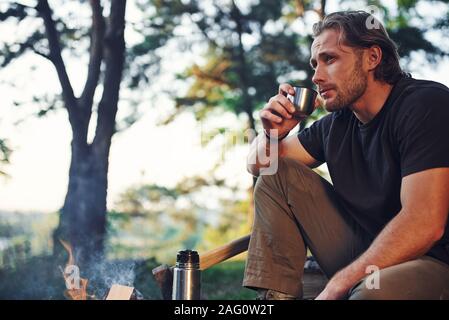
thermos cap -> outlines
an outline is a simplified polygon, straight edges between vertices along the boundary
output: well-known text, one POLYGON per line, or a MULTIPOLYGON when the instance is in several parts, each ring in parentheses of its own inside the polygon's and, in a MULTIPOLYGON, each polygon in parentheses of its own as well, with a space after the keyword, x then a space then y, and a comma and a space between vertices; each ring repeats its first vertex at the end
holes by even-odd
POLYGON ((189 250, 181 250, 183 251, 179 251, 177 255, 177 263, 189 264, 190 263, 195 264, 199 264, 199 261, 200 259, 197 251, 189 250))

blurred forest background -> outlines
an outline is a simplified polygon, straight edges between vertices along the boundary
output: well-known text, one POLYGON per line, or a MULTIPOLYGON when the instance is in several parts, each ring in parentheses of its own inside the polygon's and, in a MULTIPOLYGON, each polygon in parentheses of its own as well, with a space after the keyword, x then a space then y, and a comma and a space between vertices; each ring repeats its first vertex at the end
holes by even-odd
MULTIPOLYGON (((0 128, 4 125, 9 113, 16 113, 14 126, 24 126, 37 118, 43 122, 54 114, 63 113, 61 124, 70 129, 71 141, 66 150, 70 152, 65 195, 56 212, 0 210, 0 299, 63 299, 64 283, 60 267, 65 265, 68 258, 58 239, 67 240, 74 248, 82 277, 89 278, 91 290, 99 299, 112 283, 135 285, 147 300, 161 298, 152 278, 151 269, 161 263, 173 264, 178 250, 188 248, 204 252, 250 232, 253 212, 252 199, 253 179, 245 170, 250 130, 261 131, 257 112, 276 91, 279 83, 288 82, 311 85, 312 70, 309 65, 312 25, 328 13, 339 10, 364 10, 372 13, 383 22, 399 48, 402 66, 418 78, 428 76, 430 71, 448 74, 440 66, 448 66, 449 1, 399 0, 395 1, 295 0, 264 1, 250 0, 114 0, 110 1, 40 0, 14 1, 0 0, 0 82, 2 93, 13 104, 1 107, 0 128), (124 185, 112 201, 108 192, 108 176, 115 140, 138 124, 148 112, 154 115, 152 127, 169 126, 187 114, 195 120, 200 147, 213 155, 207 168, 194 175, 180 175, 175 184, 153 183, 152 175, 163 175, 177 170, 172 166, 150 168, 138 184, 124 185), (14 78, 14 72, 22 66, 27 66, 29 77, 14 78), (40 78, 33 91, 29 83, 34 72, 40 78)), ((251 299, 254 293, 241 288, 244 264, 244 254, 207 271, 203 277, 205 299, 251 299)), ((160 158, 168 150, 182 150, 182 137, 151 137, 149 127, 145 142, 139 137, 137 149, 160 158)), ((0 185, 6 185, 15 179, 9 170, 14 164, 15 138, 0 129, 0 185)), ((169 153, 179 163, 186 161, 194 151, 169 153)), ((324 110, 317 110, 297 131, 324 115, 324 110)), ((326 168, 318 168, 321 174, 326 175, 326 168)), ((40 181, 42 188, 46 189, 46 181, 40 181)), ((139 150, 131 157, 140 158, 139 150)), ((50 146, 52 141, 39 141, 50 146)), ((124 174, 130 168, 122 167, 124 174)), ((0 205, 3 198, 0 187, 0 205)))

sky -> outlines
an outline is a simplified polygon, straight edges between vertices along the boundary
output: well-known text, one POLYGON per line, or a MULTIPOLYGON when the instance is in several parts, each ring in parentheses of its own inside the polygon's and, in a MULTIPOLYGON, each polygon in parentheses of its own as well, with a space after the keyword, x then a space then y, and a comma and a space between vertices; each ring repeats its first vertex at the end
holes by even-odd
MULTIPOLYGON (((30 105, 19 108, 15 107, 13 102, 18 99, 24 99, 29 92, 58 92, 59 86, 53 67, 39 57, 28 55, 25 62, 12 64, 7 70, 0 70, 0 95, 2 99, 0 110, 0 137, 7 138, 13 151, 10 164, 5 169, 11 177, 7 179, 0 177, 0 211, 45 212, 54 212, 62 207, 67 189, 71 134, 66 112, 62 109, 40 119, 30 115, 38 109, 30 105), (30 66, 35 63, 40 67, 31 73, 30 66), (17 88, 11 88, 6 82, 13 82, 17 88), (26 118, 19 124, 15 124, 18 120, 26 118)), ((252 181, 251 177, 246 171, 246 156, 249 146, 244 144, 233 151, 224 149, 216 142, 207 147, 201 146, 201 140, 206 128, 214 124, 196 122, 192 114, 186 113, 181 115, 170 125, 161 128, 154 125, 161 116, 173 107, 173 102, 162 96, 155 100, 150 98, 146 101, 144 96, 142 106, 145 115, 130 128, 114 136, 110 156, 108 208, 111 209, 121 193, 130 187, 146 183, 155 183, 171 187, 183 177, 204 173, 218 161, 226 165, 219 173, 228 179, 229 184, 249 187, 252 181)), ((412 73, 414 77, 439 81, 449 86, 449 61, 442 62, 437 66, 428 66, 421 56, 415 55, 412 73)), ((230 114, 216 116, 214 121, 222 126, 237 129, 244 127, 245 118, 230 114)), ((68 64, 68 70, 76 91, 80 91, 85 75, 77 63, 68 64)), ((12 28, 2 23, 0 27, 0 41, 5 37, 19 37, 27 30, 15 30, 12 35, 12 28)), ((184 53, 172 58, 179 62, 177 66, 180 70, 196 58, 193 53, 184 53)), ((157 87, 170 90, 170 77, 161 80, 157 87)), ((131 7, 128 11, 128 19, 137 20, 136 11, 131 7)), ((335 7, 335 1, 330 1, 328 9, 332 12, 335 7)), ((127 34, 128 39, 137 39, 139 35, 127 34)), ((174 69, 171 61, 163 68, 174 69)), ((303 27, 299 23, 298 31, 303 27)))

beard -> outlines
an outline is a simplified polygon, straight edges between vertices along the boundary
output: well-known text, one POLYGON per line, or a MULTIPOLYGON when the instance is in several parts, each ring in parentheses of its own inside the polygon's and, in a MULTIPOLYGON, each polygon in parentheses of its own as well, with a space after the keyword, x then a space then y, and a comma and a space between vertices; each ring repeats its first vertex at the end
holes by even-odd
POLYGON ((362 65, 362 60, 360 56, 356 61, 350 78, 345 82, 346 86, 339 88, 340 87, 335 87, 336 95, 335 99, 331 102, 326 101, 325 105, 325 109, 330 112, 337 111, 350 106, 354 104, 364 93, 366 91, 368 79, 368 75, 363 72, 362 65))

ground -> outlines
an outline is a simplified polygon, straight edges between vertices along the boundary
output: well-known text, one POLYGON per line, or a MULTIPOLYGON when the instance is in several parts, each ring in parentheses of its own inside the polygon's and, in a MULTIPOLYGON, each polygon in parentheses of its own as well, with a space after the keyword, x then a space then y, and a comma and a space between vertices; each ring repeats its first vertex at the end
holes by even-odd
MULTIPOLYGON (((57 300, 64 299, 65 282, 62 276, 61 265, 50 256, 43 256, 39 257, 33 257, 16 269, 0 270, 0 299, 36 299, 40 300, 53 299, 57 300)), ((134 280, 132 284, 146 299, 161 299, 161 294, 153 278, 151 270, 160 264, 153 259, 134 261, 129 260, 123 261, 108 261, 95 277, 90 280, 88 287, 90 293, 95 295, 97 299, 103 299, 107 293, 107 289, 112 283, 111 272, 124 274, 122 270, 132 270, 134 280)), ((244 268, 244 261, 231 261, 222 263, 202 272, 202 298, 208 300, 251 300, 256 298, 254 291, 241 287, 244 268)), ((310 299, 316 296, 322 289, 327 281, 319 271, 307 272, 304 278, 304 298, 310 299)))

